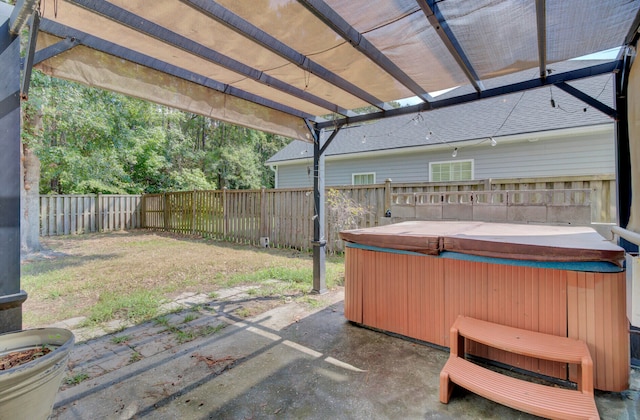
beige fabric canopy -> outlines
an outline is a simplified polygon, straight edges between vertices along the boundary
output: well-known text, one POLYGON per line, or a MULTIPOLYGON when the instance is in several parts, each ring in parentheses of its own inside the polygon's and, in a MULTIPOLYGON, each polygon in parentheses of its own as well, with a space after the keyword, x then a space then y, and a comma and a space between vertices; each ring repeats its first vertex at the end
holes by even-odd
POLYGON ((218 119, 309 141, 305 120, 313 122, 356 116, 364 106, 373 111, 391 111, 390 102, 412 97, 420 98, 425 109, 430 109, 431 92, 472 83, 479 98, 497 83, 498 76, 531 68, 531 80, 545 80, 551 63, 623 45, 640 7, 640 2, 623 0, 446 0, 347 1, 333 0, 220 0, 216 2, 208 0, 42 0, 39 9, 42 19, 37 47, 40 51, 64 39, 74 43, 70 49, 40 61, 37 67, 49 74, 116 91, 218 119))

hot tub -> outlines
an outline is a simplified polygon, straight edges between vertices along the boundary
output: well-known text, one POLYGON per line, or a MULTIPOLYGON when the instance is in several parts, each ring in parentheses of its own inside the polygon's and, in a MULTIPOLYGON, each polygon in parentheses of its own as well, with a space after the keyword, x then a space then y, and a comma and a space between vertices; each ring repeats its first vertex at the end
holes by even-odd
MULTIPOLYGON (((588 344, 594 363, 594 385, 597 390, 616 391, 627 390, 630 364, 623 249, 607 241, 594 230, 587 227, 504 224, 479 222, 437 222, 415 221, 372 228, 343 231, 339 236, 346 242, 345 299, 345 315, 348 320, 370 327, 399 334, 445 347, 449 347, 449 328, 459 314, 524 329, 584 340, 588 344)), ((576 373, 565 364, 518 356, 474 344, 470 352, 480 357, 556 378, 572 380, 576 373)))

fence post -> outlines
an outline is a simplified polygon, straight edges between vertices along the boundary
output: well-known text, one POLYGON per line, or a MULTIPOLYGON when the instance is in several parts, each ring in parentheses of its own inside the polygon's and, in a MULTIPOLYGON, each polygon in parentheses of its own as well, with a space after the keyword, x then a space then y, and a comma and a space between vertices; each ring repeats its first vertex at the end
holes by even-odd
POLYGON ((146 228, 146 202, 145 195, 143 192, 140 197, 139 209, 140 213, 139 222, 140 228, 146 228))
POLYGON ((103 195, 99 193, 95 196, 96 204, 96 222, 97 232, 102 232, 103 227, 102 212, 102 201, 101 196, 103 195))
POLYGON ((265 186, 261 186, 260 207, 260 224, 259 237, 264 237, 268 236, 267 226, 266 205, 266 190, 265 186))
POLYGON ((385 182, 385 187, 384 192, 385 196, 384 200, 385 206, 384 211, 385 215, 387 211, 391 209, 391 205, 392 201, 391 196, 391 184, 392 180, 390 179, 386 179, 385 182))
POLYGON ((163 193, 163 219, 164 230, 165 232, 169 231, 169 208, 168 210, 169 203, 167 199, 167 193, 163 193))
POLYGON ((193 235, 195 235, 196 229, 196 190, 195 190, 193 191, 192 192, 192 198, 191 202, 192 208, 192 219, 191 228, 192 226, 191 233, 193 235))
POLYGON ((223 238, 225 239, 227 238, 228 228, 228 224, 227 193, 227 187, 223 187, 222 194, 223 219, 223 238))

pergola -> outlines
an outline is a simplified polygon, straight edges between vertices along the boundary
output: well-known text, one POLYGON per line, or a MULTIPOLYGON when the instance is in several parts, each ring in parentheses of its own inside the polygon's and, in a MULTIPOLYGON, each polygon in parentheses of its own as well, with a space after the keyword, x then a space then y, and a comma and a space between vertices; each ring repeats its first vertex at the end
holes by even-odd
POLYGON ((183 110, 314 143, 314 292, 324 293, 324 152, 342 126, 371 120, 421 112, 510 93, 553 85, 589 104, 616 120, 618 211, 619 233, 632 238, 640 228, 639 187, 631 181, 640 178, 640 147, 638 93, 640 85, 632 67, 640 22, 640 0, 395 0, 391 1, 289 0, 157 0, 18 0, 15 6, 0 3, 0 193, 0 332, 21 329, 21 305, 27 294, 20 289, 20 100, 28 96, 30 73, 34 67, 50 75, 130 95, 183 110), (615 110, 573 87, 571 81, 610 72, 615 73, 616 87, 615 110), (613 48, 621 48, 617 58, 606 64, 563 73, 553 72, 554 63, 613 48), (440 100, 429 93, 462 85, 472 86, 472 93, 440 100), (505 85, 500 76, 531 69, 529 78, 505 85), (29 26, 25 55, 22 60, 20 38, 29 26))

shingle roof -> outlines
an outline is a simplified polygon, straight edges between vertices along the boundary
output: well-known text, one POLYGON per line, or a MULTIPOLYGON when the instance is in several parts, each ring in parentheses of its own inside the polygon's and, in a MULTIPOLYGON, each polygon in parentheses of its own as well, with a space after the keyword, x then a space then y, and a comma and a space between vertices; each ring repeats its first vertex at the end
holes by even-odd
MULTIPOLYGON (((478 139, 603 124, 614 122, 609 117, 556 87, 546 87, 439 109, 433 111, 384 119, 361 125, 342 128, 325 152, 325 156, 330 156, 440 144, 447 144, 478 139), (556 106, 551 106, 552 97, 556 106)), ((611 107, 613 103, 613 73, 575 81, 571 85, 611 107)), ((279 162, 308 158, 313 155, 313 145, 300 141, 294 141, 266 161, 271 164, 279 162)), ((586 61, 575 60, 548 66, 558 71, 565 71, 602 63, 598 60, 586 61)), ((446 93, 437 99, 456 96, 474 91, 471 86, 464 86, 446 93)), ((518 73, 500 79, 510 78, 512 83, 521 80, 523 75, 518 73)), ((484 85, 490 87, 491 81, 484 85)))

